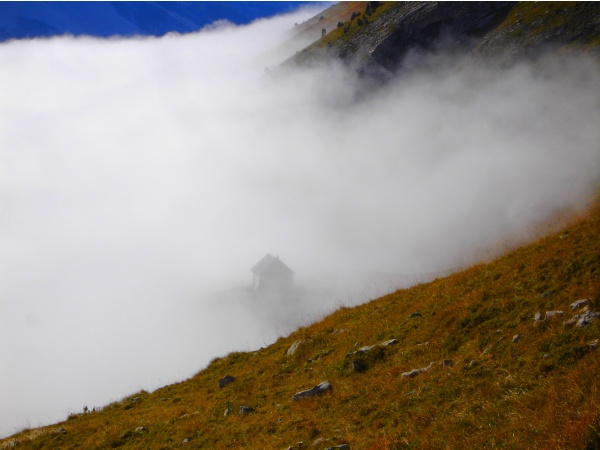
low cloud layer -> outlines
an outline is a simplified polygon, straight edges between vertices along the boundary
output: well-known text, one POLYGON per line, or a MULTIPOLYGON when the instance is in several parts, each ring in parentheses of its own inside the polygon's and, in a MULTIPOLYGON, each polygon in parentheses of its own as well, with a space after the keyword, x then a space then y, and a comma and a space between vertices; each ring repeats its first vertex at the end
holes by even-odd
POLYGON ((496 71, 468 61, 399 77, 381 90, 364 95, 358 82, 341 67, 265 71, 297 51, 287 32, 310 13, 301 13, 238 27, 223 23, 192 35, 145 39, 105 40, 64 38, 11 42, 0 46, 0 393, 0 435, 63 418, 70 412, 101 405, 143 388, 150 389, 191 376, 213 357, 234 350, 256 348, 342 304, 352 304, 389 291, 419 274, 448 270, 482 256, 481 251, 525 233, 557 212, 580 210, 598 185, 600 169, 600 73, 597 65, 583 58, 548 59, 496 71), (250 269, 267 251, 277 255, 296 272, 301 294, 291 303, 266 304, 248 295, 244 288, 252 283, 250 269))

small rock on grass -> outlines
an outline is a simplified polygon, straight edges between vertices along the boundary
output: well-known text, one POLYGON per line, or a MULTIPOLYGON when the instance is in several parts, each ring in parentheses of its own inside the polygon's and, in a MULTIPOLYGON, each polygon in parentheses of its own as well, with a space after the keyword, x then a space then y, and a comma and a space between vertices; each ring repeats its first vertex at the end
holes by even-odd
POLYGON ((596 318, 600 316, 600 313, 599 313, 592 311, 588 311, 584 314, 579 316, 576 325, 578 327, 584 327, 590 325, 596 318))
POLYGON ((321 395, 333 388, 331 386, 331 384, 327 381, 325 381, 308 390, 302 391, 295 394, 292 397, 293 400, 298 400, 302 398, 311 397, 321 395))
POLYGON ((240 406, 239 413, 241 415, 247 414, 252 412, 255 410, 251 407, 247 406, 240 406))
POLYGON ((401 377, 404 378, 413 378, 420 374, 421 373, 428 371, 434 364, 434 362, 431 362, 429 366, 418 369, 413 369, 412 371, 408 372, 402 373, 401 377))
POLYGON ((514 343, 518 342, 521 338, 521 334, 517 334, 513 336, 512 341, 514 343))
POLYGON ((218 381, 219 387, 222 388, 223 388, 234 381, 235 381, 235 378, 234 377, 230 375, 226 375, 226 376, 218 381))
POLYGON ((587 304, 588 300, 589 299, 581 299, 574 302, 570 305, 570 307, 572 310, 576 310, 583 306, 587 304))
POLYGON ((299 346, 302 342, 301 340, 297 340, 290 346, 286 352, 286 355, 289 356, 293 356, 297 350, 299 346))

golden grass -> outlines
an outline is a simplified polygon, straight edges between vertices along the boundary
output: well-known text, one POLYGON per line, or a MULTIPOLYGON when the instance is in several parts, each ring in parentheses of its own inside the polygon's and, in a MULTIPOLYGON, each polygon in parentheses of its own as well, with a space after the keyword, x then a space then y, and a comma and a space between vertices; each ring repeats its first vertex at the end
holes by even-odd
POLYGON ((569 303, 587 297, 593 310, 600 310, 600 213, 593 207, 587 216, 557 232, 511 252, 490 263, 477 265, 445 278, 394 293, 354 308, 342 308, 319 322, 303 328, 257 352, 234 353, 214 361, 191 379, 149 393, 140 392, 93 413, 72 415, 70 419, 56 425, 25 431, 0 442, 0 446, 16 445, 20 448, 135 448, 162 449, 179 447, 187 437, 186 448, 286 448, 299 442, 320 449, 346 442, 354 449, 441 448, 599 448, 600 353, 587 343, 600 337, 600 320, 583 329, 563 327, 563 319, 570 317, 569 303), (369 370, 363 373, 352 372, 347 352, 393 338, 400 341, 395 345, 373 349, 361 357, 369 370), (291 395, 326 380, 331 382, 333 390, 321 397, 292 401, 291 395), (534 323, 534 313, 549 310, 565 310, 565 316, 534 323), (436 362, 430 370, 410 379, 400 374, 436 362), (220 390, 216 381, 229 373, 237 380, 220 390), (295 340, 303 340, 295 354, 289 358, 284 353, 295 340), (242 404, 255 409, 245 416, 237 412, 242 404), (442 359, 452 359, 452 367, 441 367, 442 359), (511 341, 516 333, 522 336, 517 343, 511 341), (422 317, 408 317, 418 309, 422 317), (54 433, 61 426, 67 434, 54 433), (234 411, 225 417, 227 407, 234 411))

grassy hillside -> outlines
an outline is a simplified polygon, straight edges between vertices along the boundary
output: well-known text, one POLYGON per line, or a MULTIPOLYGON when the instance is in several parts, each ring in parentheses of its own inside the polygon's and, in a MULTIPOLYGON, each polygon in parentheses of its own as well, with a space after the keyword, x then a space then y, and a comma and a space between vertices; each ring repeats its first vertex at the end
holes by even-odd
POLYGON ((597 347, 600 336, 600 318, 583 328, 563 323, 577 313, 568 306, 578 299, 587 299, 590 311, 600 311, 600 209, 595 206, 582 218, 566 228, 493 261, 435 281, 396 292, 358 307, 341 309, 316 324, 301 329, 256 352, 234 353, 216 360, 189 380, 148 393, 143 391, 93 412, 73 414, 64 422, 38 429, 26 430, 0 442, 0 447, 64 449, 147 448, 300 448, 300 441, 304 447, 321 449, 347 444, 354 449, 435 448, 600 448, 600 352, 597 347), (333 388, 319 396, 293 400, 292 395, 327 380, 333 388), (535 314, 559 310, 565 313, 535 322, 535 314), (349 355, 364 347, 393 339, 398 342, 349 355), (229 374, 236 379, 221 389, 218 381, 229 374), (402 375, 426 366, 430 368, 412 377, 402 375), (295 354, 286 355, 288 348, 299 340, 295 354), (252 412, 240 413, 240 406, 252 407, 252 412))

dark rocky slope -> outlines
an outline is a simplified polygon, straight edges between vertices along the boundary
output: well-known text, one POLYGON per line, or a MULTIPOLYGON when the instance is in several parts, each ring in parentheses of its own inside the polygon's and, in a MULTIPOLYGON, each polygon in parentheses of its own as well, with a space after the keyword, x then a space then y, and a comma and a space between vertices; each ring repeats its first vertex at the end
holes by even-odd
POLYGON ((407 56, 414 52, 425 53, 442 50, 453 52, 469 53, 477 58, 488 58, 492 56, 497 60, 508 62, 524 57, 537 56, 546 50, 575 49, 597 50, 600 45, 600 4, 591 2, 400 2, 386 5, 378 2, 364 2, 362 11, 358 10, 352 19, 339 22, 340 26, 289 60, 287 64, 312 64, 333 58, 342 60, 360 74, 367 77, 384 78, 397 71, 400 66, 407 64, 407 56), (369 4, 377 3, 381 13, 370 14, 369 4))

